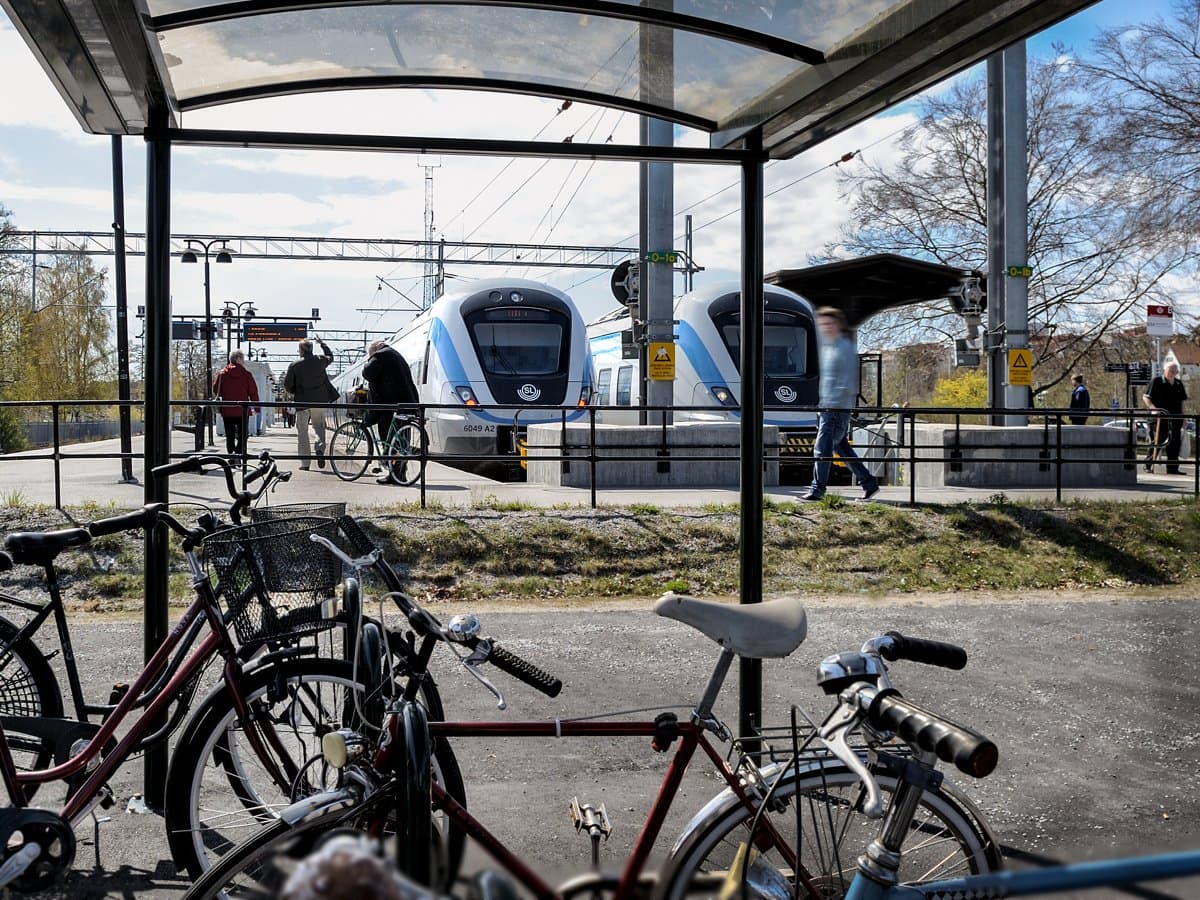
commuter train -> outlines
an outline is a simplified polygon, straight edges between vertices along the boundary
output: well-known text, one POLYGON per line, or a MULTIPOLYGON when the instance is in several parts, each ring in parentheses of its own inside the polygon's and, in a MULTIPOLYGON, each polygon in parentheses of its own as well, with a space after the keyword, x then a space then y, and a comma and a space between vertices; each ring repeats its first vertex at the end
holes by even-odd
MULTIPOLYGON (((444 461, 459 468, 487 471, 500 462, 509 473, 516 471, 518 448, 530 424, 562 421, 562 407, 568 407, 567 421, 581 417, 592 398, 592 378, 585 324, 571 297, 552 286, 524 279, 486 279, 446 294, 392 336, 388 343, 403 355, 411 368, 421 404, 425 404, 430 454, 472 458, 444 461)), ((335 380, 344 402, 353 402, 356 388, 361 384, 365 356, 335 380)))
MULTIPOLYGON (((740 420, 741 390, 740 367, 740 283, 730 282, 701 287, 677 299, 674 305, 675 333, 677 337, 673 402, 676 407, 701 407, 675 411, 674 422, 731 422, 740 420)), ((793 455, 800 466, 809 463, 817 418, 812 408, 818 404, 819 380, 818 371, 819 355, 813 307, 805 298, 777 286, 764 284, 764 424, 779 426, 784 460, 793 455)), ((587 330, 593 365, 595 390, 593 404, 603 407, 632 407, 628 411, 610 409, 597 412, 597 421, 618 424, 637 423, 639 368, 628 311, 623 306, 590 323, 587 330)))

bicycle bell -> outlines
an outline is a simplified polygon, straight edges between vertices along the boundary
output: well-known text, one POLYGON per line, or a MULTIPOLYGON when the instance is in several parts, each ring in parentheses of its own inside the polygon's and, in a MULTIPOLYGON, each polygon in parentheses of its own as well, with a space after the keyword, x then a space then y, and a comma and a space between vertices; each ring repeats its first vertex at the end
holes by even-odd
POLYGON ((447 638, 457 643, 465 643, 478 635, 481 628, 478 618, 473 614, 456 614, 449 621, 446 627, 447 638))
POLYGON ((874 656, 855 651, 846 651, 826 657, 819 665, 818 683, 827 695, 836 695, 849 685, 864 681, 876 684, 881 676, 887 673, 881 660, 874 656))

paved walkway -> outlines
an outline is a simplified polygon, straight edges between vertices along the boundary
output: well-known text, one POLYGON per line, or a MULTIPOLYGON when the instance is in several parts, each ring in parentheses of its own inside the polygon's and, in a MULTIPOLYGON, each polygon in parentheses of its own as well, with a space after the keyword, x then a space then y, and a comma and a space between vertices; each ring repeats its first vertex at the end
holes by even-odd
MULTIPOLYGON (((66 447, 59 462, 61 489, 56 495, 53 461, 46 450, 0 456, 0 502, 10 505, 25 503, 76 505, 89 502, 129 509, 144 502, 142 439, 136 436, 133 443, 135 483, 121 483, 120 445, 116 439, 66 447)), ((343 500, 356 508, 422 501, 421 487, 378 486, 368 474, 356 482, 342 482, 327 468, 298 471, 298 459, 283 460, 296 454, 295 430, 276 427, 250 440, 251 453, 267 448, 282 461, 280 466, 296 470, 291 481, 278 489, 273 502, 303 502, 313 500, 343 500)), ((523 503, 530 506, 586 507, 592 503, 590 490, 498 481, 437 464, 428 465, 424 493, 426 504, 453 507, 523 503)), ((596 504, 615 507, 647 502, 664 507, 739 503, 737 487, 598 489, 596 504)), ((1188 475, 1176 476, 1138 471, 1139 485, 1128 488, 1064 489, 1063 499, 1090 498, 1140 502, 1193 496, 1194 480, 1187 465, 1188 475)), ((946 504, 985 500, 1001 492, 1011 499, 1055 499, 1054 489, 921 488, 916 491, 917 502, 946 504)), ((183 475, 171 478, 172 500, 220 501, 227 495, 218 477, 183 475)), ((806 486, 767 487, 765 497, 774 502, 796 501, 806 486)), ((876 499, 884 502, 909 503, 910 493, 908 486, 885 486, 876 499)), ((183 432, 173 432, 173 452, 183 454, 193 451, 193 437, 183 432)), ((858 497, 857 487, 832 487, 831 493, 858 497)))

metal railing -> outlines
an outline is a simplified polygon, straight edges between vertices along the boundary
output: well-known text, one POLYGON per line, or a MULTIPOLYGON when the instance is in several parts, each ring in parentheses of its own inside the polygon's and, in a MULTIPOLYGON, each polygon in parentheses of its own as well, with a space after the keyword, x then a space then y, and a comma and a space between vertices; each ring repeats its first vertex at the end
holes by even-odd
MULTIPOLYGON (((1107 441, 1068 422, 1078 411, 1063 409, 992 410, 977 408, 859 407, 853 411, 852 434, 873 438, 858 450, 859 457, 885 484, 908 486, 908 504, 918 503, 918 490, 936 465, 942 467, 943 484, 969 482, 971 475, 1005 466, 1022 474, 1011 487, 1053 487, 1058 501, 1066 488, 1129 488, 1130 475, 1122 475, 1123 484, 1078 484, 1078 466, 1096 467, 1103 472, 1136 472, 1154 452, 1154 466, 1168 465, 1154 439, 1159 418, 1144 409, 1090 411, 1089 426, 1104 424, 1113 437, 1107 441), (1014 443, 1014 431, 977 426, 992 415, 1028 418, 1021 443, 1014 443)), ((499 465, 516 474, 531 465, 557 464, 564 476, 581 466, 592 507, 596 507, 606 466, 653 465, 660 474, 686 463, 727 463, 735 473, 741 450, 735 414, 712 407, 647 408, 653 440, 598 437, 604 420, 620 415, 631 425, 641 409, 622 406, 554 408, 550 417, 545 407, 477 406, 470 411, 486 413, 492 421, 479 434, 487 450, 455 453, 435 445, 425 454, 425 462, 488 472, 499 465), (557 429, 553 444, 527 444, 529 418, 536 414, 543 428, 557 429), (713 440, 701 437, 696 416, 708 417, 729 432, 713 440), (672 440, 673 428, 662 413, 669 412, 676 425, 687 424, 694 435, 685 445, 672 440)), ((142 452, 89 451, 89 444, 72 441, 64 426, 77 416, 96 418, 89 410, 117 410, 115 401, 0 402, 0 410, 13 410, 21 420, 44 419, 50 439, 47 447, 7 455, 6 459, 47 460, 53 469, 56 507, 62 508, 62 465, 71 459, 142 459, 142 452)), ((764 442, 763 465, 792 475, 792 483, 802 487, 811 476, 814 423, 780 428, 781 439, 764 442)), ((204 414, 217 416, 216 407, 231 405, 229 401, 189 401, 172 403, 174 428, 196 436, 191 453, 204 449, 204 414)), ((1178 463, 1190 466, 1190 493, 1200 498, 1200 414, 1167 418, 1179 421, 1187 456, 1178 463)), ((393 411, 390 405, 325 404, 328 436, 341 421, 369 410, 393 411)), ((444 409, 462 416, 464 406, 424 404, 405 409, 428 420, 444 409)), ((280 409, 293 403, 245 403, 243 408, 280 409)), ((427 470, 418 483, 421 505, 426 505, 427 470)), ((274 453, 282 461, 307 461, 297 453, 274 453)), ((131 401, 135 419, 140 419, 141 401, 131 401)), ((1005 484, 990 485, 1002 494, 1005 484)), ((797 411, 816 414, 816 407, 797 411)))

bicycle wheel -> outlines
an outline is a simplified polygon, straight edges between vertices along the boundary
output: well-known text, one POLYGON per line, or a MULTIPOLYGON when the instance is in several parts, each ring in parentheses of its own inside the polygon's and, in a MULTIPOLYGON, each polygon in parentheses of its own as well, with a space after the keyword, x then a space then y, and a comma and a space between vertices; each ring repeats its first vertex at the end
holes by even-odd
MULTIPOLYGON (((270 760, 263 761, 252 747, 227 688, 223 687, 211 694, 192 717, 179 740, 168 771, 165 816, 171 853, 177 865, 195 878, 248 835, 277 816, 278 810, 301 798, 332 787, 337 773, 326 770, 320 751, 321 736, 342 727, 362 730, 356 710, 368 706, 361 683, 352 676, 349 662, 306 658, 284 661, 247 672, 241 688, 253 721, 269 725, 270 760)), ((461 774, 448 743, 440 741, 435 751, 436 775, 450 794, 461 802, 465 795, 461 774)), ((462 847, 444 821, 438 824, 448 846, 455 875, 462 847)))
POLYGON ((333 472, 342 480, 353 481, 362 476, 367 469, 374 455, 374 441, 368 428, 359 421, 355 420, 343 423, 334 432, 329 442, 327 455, 333 472))
POLYGON ((409 486, 418 482, 424 473, 428 443, 427 435, 423 426, 418 419, 405 417, 399 420, 390 433, 388 445, 382 454, 390 466, 391 479, 398 485, 409 486))
MULTIPOLYGON (((62 695, 55 675, 45 656, 28 637, 16 640, 20 627, 0 616, 0 715, 3 719, 8 744, 18 770, 48 769, 53 761, 53 744, 51 740, 22 732, 18 719, 61 718, 63 714, 62 695)), ((27 798, 32 798, 40 786, 30 783, 25 789, 27 798)))
MULTIPOLYGON (((866 818, 860 810, 865 793, 856 775, 838 764, 821 770, 802 770, 799 780, 790 773, 772 795, 787 806, 780 811, 765 813, 799 860, 817 894, 811 900, 836 900, 843 896, 855 872, 857 858, 878 833, 879 821, 866 818), (797 802, 802 825, 798 834, 796 826, 797 802)), ((960 803, 953 788, 945 781, 939 790, 924 792, 909 837, 904 841, 900 880, 907 883, 995 870, 1002 866, 999 850, 965 802, 960 803)), ((661 871, 655 896, 659 899, 718 895, 739 846, 747 840, 752 818, 730 794, 727 801, 719 804, 673 848, 661 871)), ((794 873, 775 847, 757 846, 763 860, 792 882, 794 873)), ((897 779, 886 775, 876 775, 882 792, 893 794, 897 779)), ((812 897, 802 889, 798 896, 812 897)))

